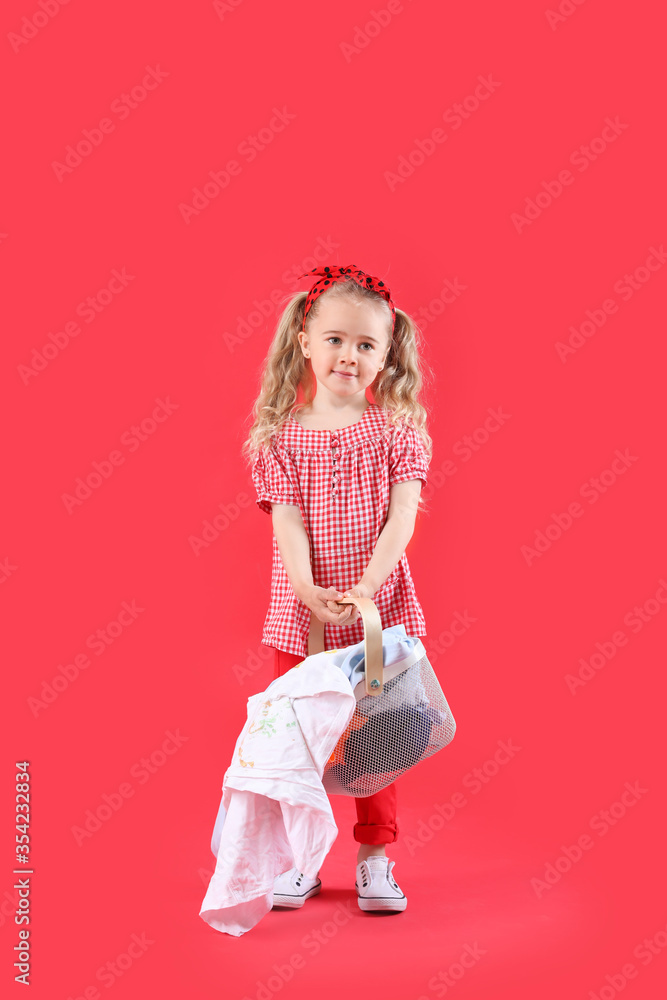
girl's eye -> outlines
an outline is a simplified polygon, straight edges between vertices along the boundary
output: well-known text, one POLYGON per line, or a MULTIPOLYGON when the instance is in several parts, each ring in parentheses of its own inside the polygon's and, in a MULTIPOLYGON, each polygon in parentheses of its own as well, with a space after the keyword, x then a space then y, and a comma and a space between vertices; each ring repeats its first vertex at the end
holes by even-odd
MULTIPOLYGON (((369 347, 371 351, 374 349, 372 344, 368 343, 369 342, 365 342, 359 346, 364 346, 369 347)), ((328 337, 328 342, 335 341, 340 341, 340 338, 333 336, 329 338, 328 337)))

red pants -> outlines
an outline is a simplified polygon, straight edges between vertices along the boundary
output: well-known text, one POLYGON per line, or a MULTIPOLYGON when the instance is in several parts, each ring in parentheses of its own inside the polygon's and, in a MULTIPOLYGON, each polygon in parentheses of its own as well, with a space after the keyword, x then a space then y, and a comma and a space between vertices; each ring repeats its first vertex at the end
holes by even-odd
MULTIPOLYGON (((357 822, 353 828, 354 839, 361 844, 370 845, 378 845, 391 843, 397 840, 398 828, 396 818, 397 794, 395 781, 382 790, 368 797, 354 799, 357 813, 357 822)), ((275 666, 274 677, 277 678, 302 661, 304 658, 273 647, 275 651, 275 666)))

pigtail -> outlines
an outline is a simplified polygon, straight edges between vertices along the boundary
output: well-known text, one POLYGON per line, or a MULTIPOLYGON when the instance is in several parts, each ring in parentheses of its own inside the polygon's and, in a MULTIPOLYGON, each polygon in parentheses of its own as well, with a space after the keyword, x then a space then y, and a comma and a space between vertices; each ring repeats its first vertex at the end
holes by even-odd
POLYGON ((260 391, 252 410, 253 422, 247 439, 242 446, 242 453, 248 462, 252 462, 259 451, 266 446, 287 420, 297 400, 299 387, 303 387, 305 401, 302 405, 306 405, 312 401, 315 387, 312 372, 306 362, 298 340, 298 334, 302 328, 307 291, 296 293, 288 303, 281 316, 260 374, 260 391))
POLYGON ((388 424, 398 424, 403 421, 411 422, 419 434, 430 459, 433 452, 432 440, 427 429, 427 411, 418 398, 426 380, 431 381, 433 376, 424 359, 422 335, 411 317, 400 309, 396 309, 396 320, 394 333, 384 368, 378 375, 372 387, 373 395, 376 403, 388 412, 388 424))

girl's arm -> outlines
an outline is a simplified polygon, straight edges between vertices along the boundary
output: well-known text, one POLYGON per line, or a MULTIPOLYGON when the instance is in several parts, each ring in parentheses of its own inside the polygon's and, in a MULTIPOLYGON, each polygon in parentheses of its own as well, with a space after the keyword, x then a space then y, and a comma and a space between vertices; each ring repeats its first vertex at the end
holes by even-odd
POLYGON ((353 605, 344 606, 341 612, 334 610, 335 605, 326 606, 328 601, 332 602, 344 595, 334 587, 325 589, 314 585, 310 560, 310 544, 299 507, 295 505, 273 503, 272 508, 272 516, 273 528, 282 562, 295 595, 313 612, 320 621, 341 625, 347 624, 353 610, 356 611, 353 605))
POLYGON ((418 504, 422 486, 422 481, 418 479, 398 483, 391 487, 389 508, 385 524, 379 536, 371 559, 358 585, 346 594, 372 597, 385 582, 400 560, 413 534, 418 504), (357 588, 364 588, 364 592, 357 594, 357 588))

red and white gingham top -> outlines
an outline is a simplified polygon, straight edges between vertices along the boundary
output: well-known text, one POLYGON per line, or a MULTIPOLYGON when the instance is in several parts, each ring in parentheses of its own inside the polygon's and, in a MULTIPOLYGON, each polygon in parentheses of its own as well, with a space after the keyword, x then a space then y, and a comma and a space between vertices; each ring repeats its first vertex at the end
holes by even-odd
MULTIPOLYGON (((397 483, 418 478, 426 485, 429 462, 421 437, 413 426, 404 422, 398 427, 386 427, 386 411, 370 402, 358 423, 336 430, 315 430, 304 428, 292 415, 255 460, 251 471, 259 508, 270 514, 272 503, 298 504, 310 542, 311 565, 314 584, 323 588, 334 587, 343 592, 358 584, 371 558, 388 513, 391 487, 397 483)), ((274 534, 272 542, 271 598, 263 629, 262 643, 306 658, 311 611, 296 597, 283 565, 274 534)), ((373 597, 384 628, 403 623, 408 635, 426 635, 425 621, 404 552, 397 566, 373 597)), ((353 625, 324 624, 325 649, 339 648, 363 641, 363 624, 360 617, 353 625)))

